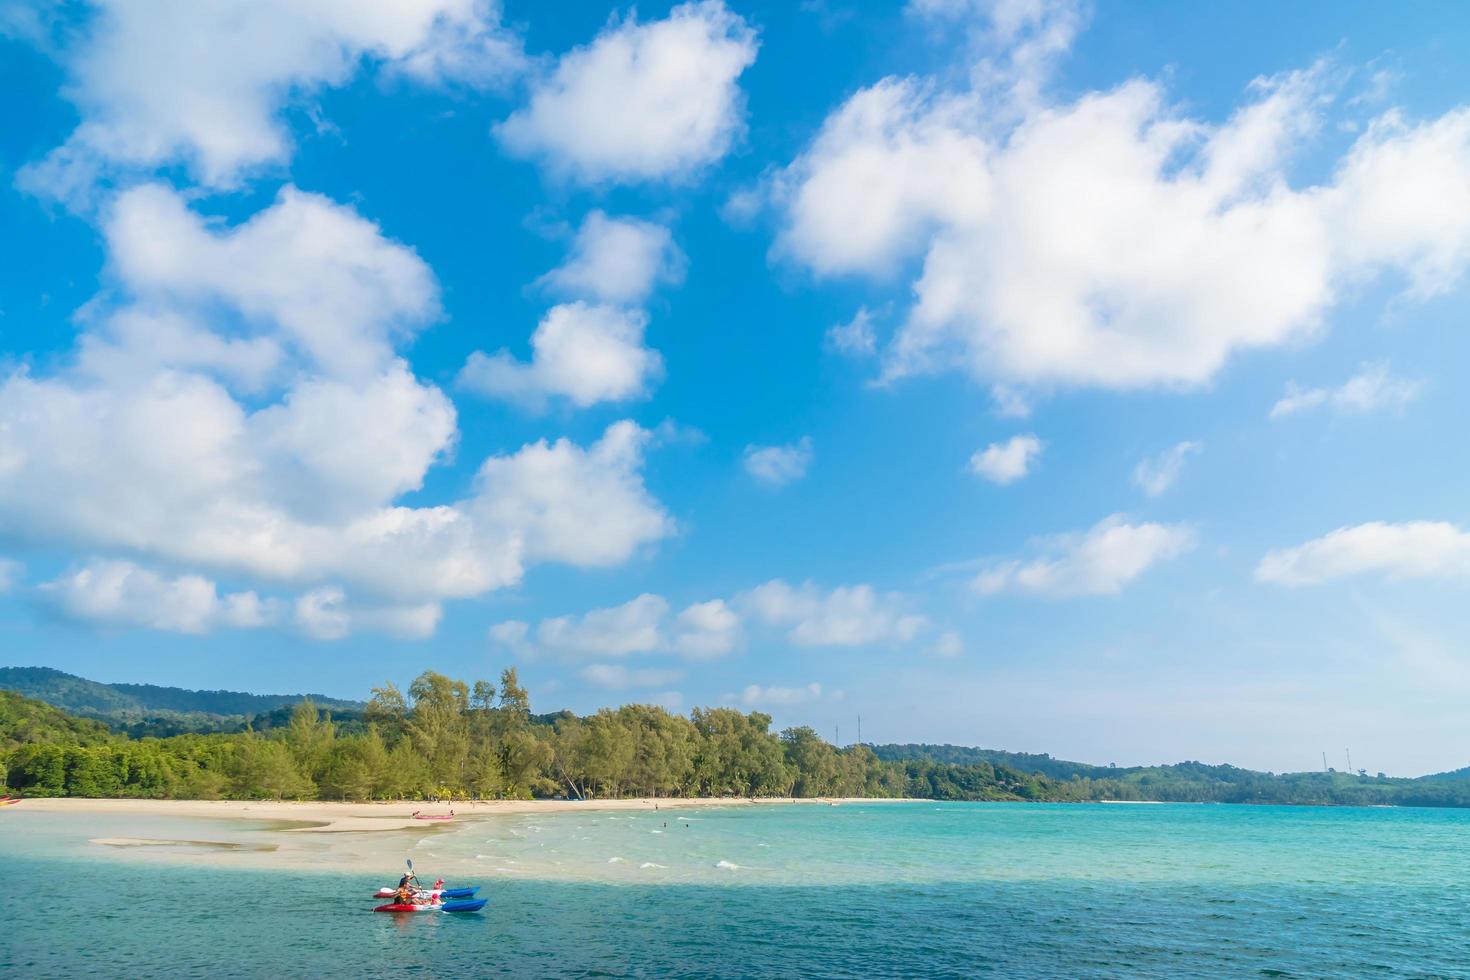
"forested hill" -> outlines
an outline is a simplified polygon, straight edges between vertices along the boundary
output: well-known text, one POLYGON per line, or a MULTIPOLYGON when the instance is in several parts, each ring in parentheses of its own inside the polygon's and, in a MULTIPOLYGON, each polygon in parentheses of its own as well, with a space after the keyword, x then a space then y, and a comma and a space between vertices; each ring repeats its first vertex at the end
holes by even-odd
POLYGON ((67 746, 88 746, 105 744, 112 738, 105 725, 95 720, 74 718, 47 704, 26 698, 12 691, 0 690, 0 756, 20 746, 37 744, 67 746))
POLYGON ((1036 754, 944 744, 907 743, 901 744, 867 745, 880 760, 904 762, 914 760, 928 760, 951 765, 968 766, 983 764, 1005 766, 1025 773, 1039 773, 1052 778, 1064 780, 1076 778, 1103 779, 1115 778, 1132 770, 1054 759, 1048 754, 1036 754))
POLYGON ((145 684, 107 684, 93 681, 50 668, 38 667, 2 667, 0 671, 0 689, 15 691, 27 697, 42 701, 75 715, 108 719, 165 713, 206 715, 233 718, 250 718, 309 698, 320 707, 337 710, 360 711, 364 703, 304 694, 253 694, 219 690, 199 691, 145 684))

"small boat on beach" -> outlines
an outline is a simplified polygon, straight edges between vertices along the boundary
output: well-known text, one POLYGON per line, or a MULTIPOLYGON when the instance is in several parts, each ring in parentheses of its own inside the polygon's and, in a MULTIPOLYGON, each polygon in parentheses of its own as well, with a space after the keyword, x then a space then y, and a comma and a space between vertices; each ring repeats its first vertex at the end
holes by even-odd
POLYGON ((21 798, 15 798, 6 796, 6 797, 0 798, 0 806, 5 806, 15 804, 21 802, 21 798))
POLYGON ((449 814, 425 814, 415 811, 411 816, 412 819, 426 821, 451 821, 455 816, 452 810, 449 814))

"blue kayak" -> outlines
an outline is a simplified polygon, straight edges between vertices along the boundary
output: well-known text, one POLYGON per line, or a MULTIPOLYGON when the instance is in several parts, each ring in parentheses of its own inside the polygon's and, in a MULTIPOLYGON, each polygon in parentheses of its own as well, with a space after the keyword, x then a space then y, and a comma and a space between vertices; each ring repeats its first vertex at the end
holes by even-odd
POLYGON ((457 900, 444 902, 440 908, 445 912, 475 912, 481 910, 487 903, 487 899, 469 899, 467 900, 457 900))
MULTIPOLYGON (((472 898, 476 893, 479 887, 472 887, 431 889, 418 889, 417 894, 443 899, 472 898)), ((383 887, 373 894, 375 898, 391 898, 395 896, 397 890, 389 887, 383 887)))

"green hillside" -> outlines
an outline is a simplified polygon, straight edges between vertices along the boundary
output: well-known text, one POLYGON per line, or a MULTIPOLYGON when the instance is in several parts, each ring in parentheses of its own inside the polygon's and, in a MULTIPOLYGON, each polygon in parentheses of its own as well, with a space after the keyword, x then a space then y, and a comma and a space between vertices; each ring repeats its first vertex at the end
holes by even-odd
POLYGON ((201 691, 144 684, 105 684, 45 667, 0 667, 0 690, 14 691, 80 717, 101 719, 117 732, 134 737, 153 736, 162 737, 191 732, 201 733, 238 731, 262 715, 271 715, 309 698, 321 707, 349 717, 363 709, 363 703, 306 694, 263 695, 219 690, 201 691))
POLYGON ((48 704, 26 698, 12 691, 0 690, 0 756, 21 745, 39 744, 65 746, 88 746, 106 744, 114 739, 106 726, 95 720, 75 718, 48 704))
POLYGON ((868 745, 869 749, 882 761, 928 760, 958 766, 972 766, 982 764, 1007 767, 1028 773, 1039 773, 1055 779, 1087 778, 1092 779, 1111 779, 1134 770, 1054 759, 1048 754, 1022 753, 947 744, 906 743, 900 744, 868 745))

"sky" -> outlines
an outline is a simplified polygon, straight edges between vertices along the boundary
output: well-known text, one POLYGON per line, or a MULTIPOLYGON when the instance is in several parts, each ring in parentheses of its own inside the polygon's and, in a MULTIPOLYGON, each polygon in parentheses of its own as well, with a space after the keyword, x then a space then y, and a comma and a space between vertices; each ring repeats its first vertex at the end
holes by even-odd
POLYGON ((1469 764, 1470 455, 1465 450, 1470 181, 1470 8, 1458 3, 1138 4, 1044 0, 566 3, 477 0, 110 0, 0 3, 0 664, 52 666, 98 680, 355 697, 429 669, 472 680, 516 665, 538 711, 619 704, 738 705, 840 740, 956 742, 1127 766, 1195 759, 1278 771, 1353 766, 1411 776, 1469 764))

